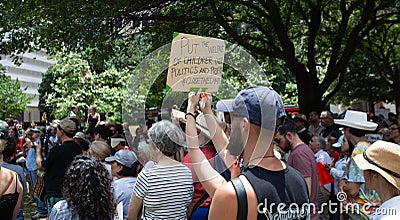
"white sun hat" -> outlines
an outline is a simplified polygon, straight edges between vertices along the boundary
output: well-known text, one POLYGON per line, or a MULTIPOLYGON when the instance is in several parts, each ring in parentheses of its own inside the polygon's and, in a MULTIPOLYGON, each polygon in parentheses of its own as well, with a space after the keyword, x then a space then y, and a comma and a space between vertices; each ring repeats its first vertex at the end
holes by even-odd
POLYGON ((367 114, 364 112, 349 110, 347 110, 344 119, 334 119, 334 123, 340 125, 349 127, 357 129, 369 131, 373 131, 377 128, 378 124, 371 122, 367 120, 367 114))

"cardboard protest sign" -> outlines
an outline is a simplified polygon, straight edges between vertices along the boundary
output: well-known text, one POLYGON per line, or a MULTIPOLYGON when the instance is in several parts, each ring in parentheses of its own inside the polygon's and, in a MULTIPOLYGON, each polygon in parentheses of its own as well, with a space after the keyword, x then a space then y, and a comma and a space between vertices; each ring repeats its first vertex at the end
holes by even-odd
POLYGON ((221 83, 221 79, 223 67, 225 48, 225 42, 220 39, 200 37, 200 36, 178 33, 172 41, 167 80, 167 87, 170 87, 174 91, 191 91, 200 89, 203 91, 214 92, 218 91, 218 88, 221 83))

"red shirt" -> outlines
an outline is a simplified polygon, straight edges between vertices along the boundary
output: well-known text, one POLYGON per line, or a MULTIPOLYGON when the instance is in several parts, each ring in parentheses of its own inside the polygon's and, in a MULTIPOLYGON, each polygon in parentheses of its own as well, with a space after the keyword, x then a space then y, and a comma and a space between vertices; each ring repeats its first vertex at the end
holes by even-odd
MULTIPOLYGON (((199 181, 197 176, 194 170, 189 154, 188 154, 183 158, 182 163, 185 164, 191 171, 194 184, 194 190, 192 204, 194 206, 206 192, 206 191, 199 181)), ((216 154, 216 151, 214 147, 209 145, 209 146, 200 147, 200 149, 205 155, 213 167, 214 167, 214 158, 216 154)), ((209 206, 211 202, 211 198, 209 197, 198 207, 205 207, 209 206)))
POLYGON ((331 157, 333 161, 333 165, 340 159, 340 155, 339 152, 335 151, 332 151, 331 153, 331 157))

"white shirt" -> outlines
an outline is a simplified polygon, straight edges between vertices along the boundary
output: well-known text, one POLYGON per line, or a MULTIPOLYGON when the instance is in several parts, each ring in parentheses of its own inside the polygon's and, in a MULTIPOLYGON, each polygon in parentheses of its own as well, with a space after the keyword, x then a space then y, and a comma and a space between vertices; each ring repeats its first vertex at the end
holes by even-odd
POLYGON ((369 219, 374 220, 395 220, 400 219, 400 196, 396 196, 384 202, 378 209, 374 211, 374 215, 369 219))
POLYGON ((331 158, 328 153, 321 149, 316 153, 315 154, 316 162, 319 163, 317 162, 322 162, 324 164, 328 164, 326 163, 333 164, 333 162, 331 158))

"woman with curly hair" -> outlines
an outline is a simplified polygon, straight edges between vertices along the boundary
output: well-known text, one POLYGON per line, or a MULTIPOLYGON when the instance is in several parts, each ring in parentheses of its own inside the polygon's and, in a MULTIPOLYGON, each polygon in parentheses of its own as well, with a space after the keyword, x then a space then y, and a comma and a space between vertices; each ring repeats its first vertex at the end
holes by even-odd
POLYGON ((84 220, 86 219, 109 220, 113 218, 115 211, 115 201, 113 196, 113 192, 111 184, 111 179, 105 167, 98 161, 83 155, 77 155, 66 172, 63 188, 63 196, 65 199, 58 202, 54 205, 49 217, 50 220, 67 219, 77 219, 84 220))

